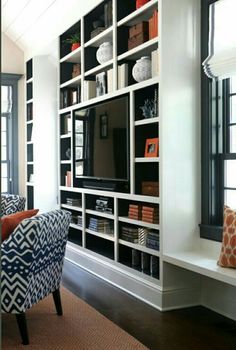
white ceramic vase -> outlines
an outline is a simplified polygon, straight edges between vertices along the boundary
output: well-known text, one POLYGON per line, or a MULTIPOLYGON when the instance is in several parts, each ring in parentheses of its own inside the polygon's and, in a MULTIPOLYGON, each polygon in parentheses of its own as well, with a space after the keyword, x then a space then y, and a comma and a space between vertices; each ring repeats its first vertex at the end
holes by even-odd
POLYGON ((143 56, 145 57, 141 57, 141 59, 137 60, 135 65, 133 67, 132 74, 134 79, 138 82, 144 81, 145 80, 151 78, 152 74, 151 69, 151 61, 149 57, 147 56, 143 56))
POLYGON ((112 44, 109 42, 103 42, 99 47, 96 53, 96 57, 98 62, 101 64, 106 62, 112 59, 113 49, 112 44))

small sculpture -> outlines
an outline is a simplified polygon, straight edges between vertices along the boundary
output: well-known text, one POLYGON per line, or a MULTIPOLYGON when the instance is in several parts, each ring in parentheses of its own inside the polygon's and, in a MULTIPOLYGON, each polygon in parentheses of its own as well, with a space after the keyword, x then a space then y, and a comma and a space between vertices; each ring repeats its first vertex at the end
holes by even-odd
POLYGON ((155 105, 154 99, 146 99, 144 103, 144 106, 140 107, 140 108, 142 111, 143 116, 146 118, 153 118, 157 116, 156 112, 157 108, 155 105))

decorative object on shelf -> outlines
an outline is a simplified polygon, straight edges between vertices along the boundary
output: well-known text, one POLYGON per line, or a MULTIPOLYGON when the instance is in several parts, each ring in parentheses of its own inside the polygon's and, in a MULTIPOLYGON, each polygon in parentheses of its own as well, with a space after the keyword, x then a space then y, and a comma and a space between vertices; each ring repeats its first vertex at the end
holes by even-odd
POLYGON ((141 111, 142 109, 142 114, 144 117, 145 118, 153 118, 157 116, 156 114, 156 110, 155 103, 154 99, 146 99, 143 106, 140 107, 141 111))
POLYGON ((139 229, 138 227, 138 235, 139 241, 137 242, 141 245, 144 245, 145 247, 146 243, 146 238, 149 231, 147 228, 140 227, 139 229))
POLYGON ((65 186, 67 187, 71 187, 71 171, 67 171, 65 177, 65 186))
POLYGON ((143 56, 145 57, 141 57, 141 59, 137 60, 136 63, 133 68, 132 73, 134 79, 138 82, 140 82, 151 78, 152 74, 151 67, 151 61, 149 57, 147 56, 143 56))
POLYGON ((71 51, 73 51, 80 47, 81 46, 80 41, 80 34, 79 32, 77 33, 71 34, 70 38, 65 39, 63 42, 63 43, 67 44, 71 44, 71 51))
POLYGON ((112 59, 113 49, 113 47, 111 43, 109 42, 103 42, 99 47, 96 53, 96 57, 98 62, 101 64, 102 64, 112 59))
POLYGON ((112 209, 113 208, 109 207, 109 199, 105 197, 102 197, 96 200, 95 210, 108 213, 111 214, 113 213, 112 209))
POLYGON ((129 32, 128 45, 128 49, 130 50, 137 46, 138 46, 147 41, 148 41, 149 37, 149 27, 148 22, 141 22, 137 24, 131 27, 130 26, 129 32))
POLYGON ((72 149, 68 148, 65 153, 66 156, 69 161, 71 158, 71 150, 72 149))
POLYGON ((105 114, 100 115, 100 139, 107 139, 108 137, 108 117, 107 113, 103 113, 105 114))
POLYGON ((146 140, 145 153, 145 157, 156 157, 158 156, 159 140, 158 138, 151 138, 146 140))
POLYGON ((153 181, 143 181, 142 184, 142 195, 155 196, 159 197, 159 182, 153 181))
POLYGON ((144 5, 151 0, 136 0, 136 9, 138 9, 144 5))
POLYGON ((77 63, 78 64, 73 64, 72 78, 76 78, 75 77, 80 75, 81 73, 81 64, 77 63))
POLYGON ((104 72, 102 72, 96 75, 96 95, 97 97, 106 94, 107 89, 106 88, 106 73, 104 72))
POLYGON ((104 18, 105 28, 107 28, 111 26, 112 24, 112 0, 111 0, 105 4, 104 7, 104 18))
POLYGON ((96 29, 100 27, 103 27, 104 23, 100 18, 99 20, 92 21, 94 22, 92 24, 94 29, 96 29))
POLYGON ((92 31, 90 35, 90 37, 91 39, 95 37, 99 34, 102 33, 105 29, 105 27, 98 27, 92 31))

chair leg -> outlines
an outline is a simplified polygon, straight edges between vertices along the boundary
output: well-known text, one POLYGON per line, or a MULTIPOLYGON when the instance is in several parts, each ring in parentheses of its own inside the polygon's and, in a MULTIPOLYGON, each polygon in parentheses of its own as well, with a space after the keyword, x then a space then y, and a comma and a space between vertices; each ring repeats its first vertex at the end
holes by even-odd
POLYGON ((22 340, 22 344, 24 345, 28 345, 29 343, 28 333, 27 329, 27 325, 25 313, 19 313, 21 314, 16 314, 16 318, 18 326, 22 340))
POLYGON ((53 297, 56 309, 58 315, 61 316, 63 314, 60 295, 60 290, 59 288, 53 292, 53 297))

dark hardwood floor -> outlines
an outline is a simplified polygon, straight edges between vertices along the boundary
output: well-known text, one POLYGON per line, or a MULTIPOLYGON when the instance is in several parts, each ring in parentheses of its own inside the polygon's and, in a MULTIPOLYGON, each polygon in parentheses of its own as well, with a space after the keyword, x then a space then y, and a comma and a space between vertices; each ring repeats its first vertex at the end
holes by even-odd
POLYGON ((161 312, 97 277, 78 267, 71 263, 66 261, 64 267, 62 284, 67 288, 113 322, 133 336, 149 348, 155 350, 236 350, 236 322, 222 316, 203 307, 194 307, 165 312, 161 312))

